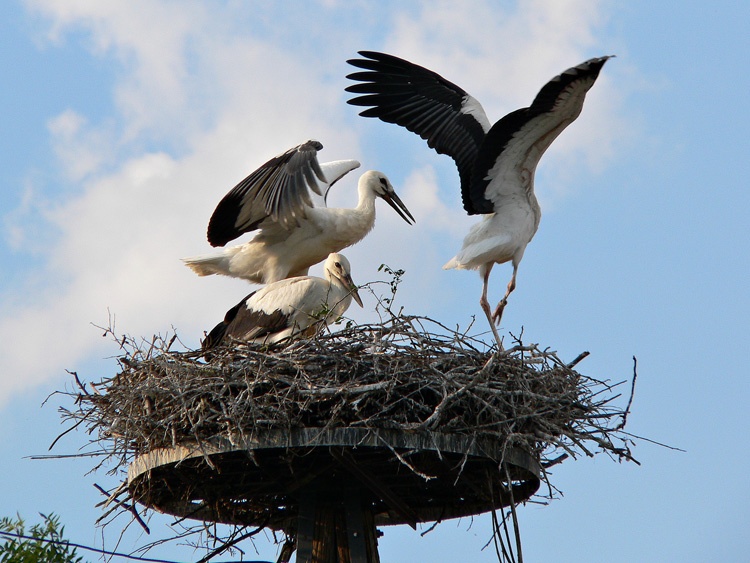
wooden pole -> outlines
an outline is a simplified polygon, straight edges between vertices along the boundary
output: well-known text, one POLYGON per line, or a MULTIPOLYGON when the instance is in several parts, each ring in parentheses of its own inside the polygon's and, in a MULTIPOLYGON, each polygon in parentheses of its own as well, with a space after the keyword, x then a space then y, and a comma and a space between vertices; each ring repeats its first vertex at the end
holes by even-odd
POLYGON ((335 490, 335 489, 313 483, 300 492, 297 535, 297 562, 302 563, 380 563, 377 547, 377 533, 371 509, 363 503, 361 489, 354 487, 335 490))

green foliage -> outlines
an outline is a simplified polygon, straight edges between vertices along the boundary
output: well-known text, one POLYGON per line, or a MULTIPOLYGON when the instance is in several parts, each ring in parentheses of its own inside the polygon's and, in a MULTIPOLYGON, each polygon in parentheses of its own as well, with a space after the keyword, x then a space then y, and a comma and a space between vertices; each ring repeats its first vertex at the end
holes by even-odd
POLYGON ((59 517, 54 514, 50 515, 40 514, 44 522, 31 526, 27 532, 25 522, 19 515, 14 519, 6 517, 0 519, 0 563, 81 563, 84 558, 77 556, 75 548, 67 544, 63 537, 64 527, 60 524, 59 517))
POLYGON ((391 293, 391 297, 383 297, 382 301, 385 305, 387 310, 390 312, 390 308, 395 298, 398 287, 402 280, 402 278, 405 273, 403 269, 394 270, 385 264, 381 264, 377 271, 383 271, 391 276, 391 281, 389 282, 391 293))

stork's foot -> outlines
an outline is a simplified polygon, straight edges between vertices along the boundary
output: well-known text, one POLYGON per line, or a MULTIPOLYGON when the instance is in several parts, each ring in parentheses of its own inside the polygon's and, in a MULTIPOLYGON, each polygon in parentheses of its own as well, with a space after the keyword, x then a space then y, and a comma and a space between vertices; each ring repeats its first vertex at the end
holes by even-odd
POLYGON ((497 306, 493 314, 490 323, 498 326, 500 325, 505 306, 507 305, 507 300, 503 299, 497 306))

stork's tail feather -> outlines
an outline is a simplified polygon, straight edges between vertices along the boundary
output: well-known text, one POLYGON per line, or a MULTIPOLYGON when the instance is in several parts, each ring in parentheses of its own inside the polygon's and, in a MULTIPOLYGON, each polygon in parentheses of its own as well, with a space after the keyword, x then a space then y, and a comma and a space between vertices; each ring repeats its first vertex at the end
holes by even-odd
POLYGON ((217 255, 204 255, 186 258, 181 260, 198 275, 203 276, 218 274, 228 275, 228 266, 226 256, 219 254, 217 255))
POLYGON ((455 257, 454 257, 441 267, 445 270, 451 269, 455 269, 458 265, 458 263, 455 257))
POLYGON ((203 351, 207 351, 219 345, 224 338, 229 323, 223 321, 218 324, 208 333, 206 337, 201 343, 201 347, 203 351))
POLYGON ((444 270, 453 269, 466 269, 466 266, 460 262, 457 255, 450 260, 442 267, 444 270))

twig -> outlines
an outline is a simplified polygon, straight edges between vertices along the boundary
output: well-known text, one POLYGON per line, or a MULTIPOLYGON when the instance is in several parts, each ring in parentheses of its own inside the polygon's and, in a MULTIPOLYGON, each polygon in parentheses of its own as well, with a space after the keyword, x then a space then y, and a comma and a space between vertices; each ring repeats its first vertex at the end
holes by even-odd
POLYGON ((623 412, 622 419, 621 423, 617 425, 616 430, 622 430, 625 426, 627 421, 627 417, 631 409, 632 403, 634 396, 635 388, 637 377, 637 358, 633 355, 633 375, 630 394, 627 404, 623 412))

